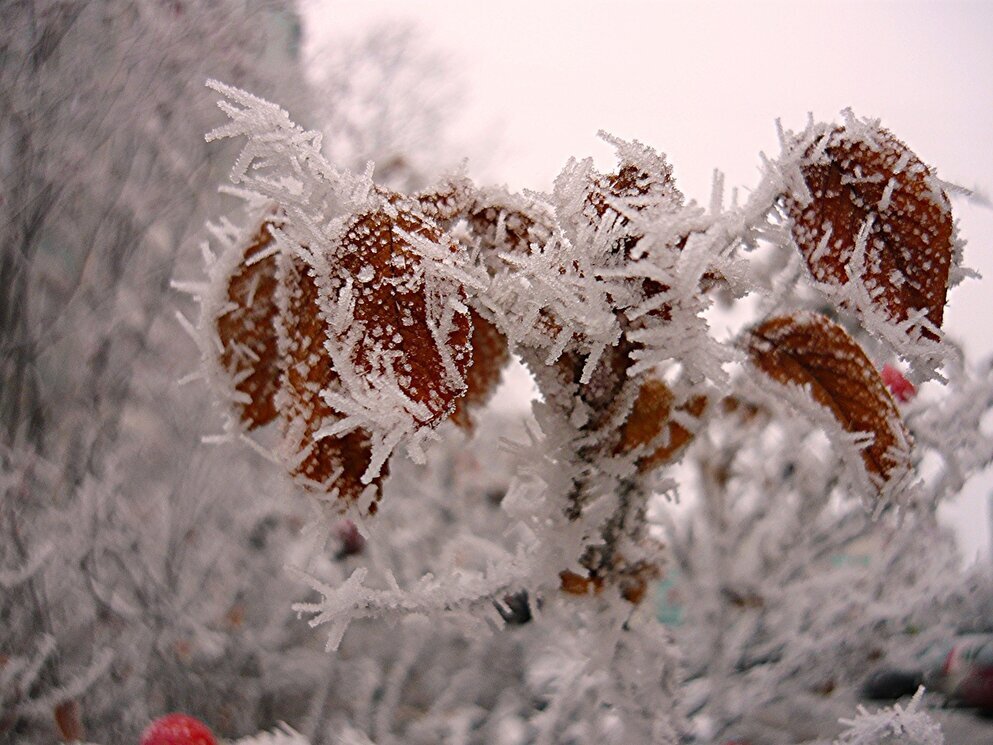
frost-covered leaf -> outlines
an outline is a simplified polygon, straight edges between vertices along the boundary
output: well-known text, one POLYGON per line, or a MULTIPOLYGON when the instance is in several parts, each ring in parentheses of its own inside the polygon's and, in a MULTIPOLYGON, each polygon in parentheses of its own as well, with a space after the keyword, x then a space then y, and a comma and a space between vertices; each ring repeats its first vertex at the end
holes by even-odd
MULTIPOLYGON (((321 391, 338 385, 338 377, 326 348, 327 335, 326 324, 319 311, 317 286, 304 261, 295 257, 281 256, 280 277, 279 354, 281 369, 281 387, 276 400, 284 432, 283 455, 293 475, 309 489, 336 493, 342 507, 360 498, 367 487, 361 480, 371 461, 371 446, 368 433, 359 428, 335 437, 316 438, 317 431, 342 418, 323 399, 321 391)), ((372 482, 370 511, 374 511, 384 473, 380 473, 372 482)))
MULTIPOLYGON (((543 258, 548 257, 547 265, 556 267, 561 257, 554 255, 549 256, 544 247, 554 247, 555 226, 553 214, 532 201, 500 189, 489 189, 480 193, 468 212, 467 225, 471 235, 479 247, 480 260, 490 274, 498 277, 492 288, 504 296, 498 303, 499 309, 507 318, 505 325, 519 328, 531 326, 541 338, 555 340, 562 331, 561 321, 557 320, 552 298, 545 299, 539 294, 527 291, 533 287, 531 282, 519 283, 519 267, 502 257, 527 257, 534 253, 543 258)), ((517 336, 525 336, 518 331, 517 336)))
POLYGON ((623 427, 621 440, 617 448, 618 452, 630 452, 638 448, 649 448, 649 452, 638 460, 639 469, 645 472, 671 461, 692 441, 694 433, 678 420, 678 415, 697 420, 704 414, 708 401, 707 396, 697 395, 677 404, 671 390, 663 381, 656 378, 648 378, 642 384, 630 414, 623 427))
POLYGON ((595 171, 591 160, 571 161, 556 180, 553 199, 562 231, 586 266, 586 283, 603 295, 631 349, 632 368, 627 373, 632 376, 674 359, 681 361, 695 383, 708 378, 721 382, 727 377, 721 366, 730 358, 709 336, 704 312, 711 301, 700 289, 716 280, 711 268, 720 264, 731 233, 714 225, 713 235, 703 235, 708 226, 700 207, 684 205, 664 156, 637 141, 628 142, 601 135, 617 148, 619 165, 615 172, 605 175, 595 171))
POLYGON ((274 242, 269 230, 273 222, 266 219, 252 238, 227 283, 226 304, 216 321, 216 331, 221 343, 220 364, 230 375, 233 387, 240 394, 235 403, 240 412, 240 417, 248 429, 264 426, 276 418, 274 401, 279 379, 275 318, 276 258, 271 252, 274 242))
POLYGON ((473 233, 480 241, 484 259, 489 264, 499 253, 510 252, 526 254, 532 245, 543 246, 550 241, 555 230, 553 216, 538 203, 500 189, 488 189, 478 195, 468 214, 468 224, 473 233))
POLYGON ((397 386, 407 400, 408 411, 420 426, 432 426, 452 412, 456 399, 466 391, 465 375, 472 358, 470 344, 471 328, 465 287, 455 278, 430 274, 431 262, 443 263, 445 256, 425 256, 425 248, 456 255, 465 250, 441 232, 435 224, 416 212, 404 208, 384 209, 359 214, 346 222, 328 265, 329 277, 322 278, 323 294, 333 310, 350 308, 351 323, 344 325, 332 316, 329 343, 349 350, 351 372, 363 378, 371 388, 397 386))
POLYGON ((670 165, 662 155, 636 141, 631 143, 610 139, 618 149, 621 161, 616 172, 605 175, 590 171, 584 214, 596 230, 616 234, 611 243, 612 250, 628 259, 643 236, 630 228, 629 214, 658 209, 661 205, 667 209, 682 205, 683 196, 675 186, 670 165))
POLYGON ((587 253, 580 251, 562 235, 550 206, 538 200, 494 189, 481 192, 469 213, 466 225, 470 240, 478 247, 480 260, 491 277, 491 283, 481 301, 490 312, 501 332, 507 335, 512 345, 543 350, 545 362, 552 363, 570 346, 580 346, 584 352, 615 343, 619 335, 616 314, 610 306, 602 283, 596 278, 587 253))
POLYGON ((418 206, 421 213, 439 223, 445 223, 467 214, 470 210, 476 196, 476 189, 471 180, 463 175, 456 175, 443 179, 440 183, 429 189, 415 193, 411 198, 418 206))
POLYGON ((510 354, 506 337, 490 322, 484 318, 476 310, 470 310, 472 326, 472 364, 466 375, 467 388, 465 395, 458 399, 452 417, 453 422, 465 430, 472 430, 472 409, 485 405, 499 384, 502 370, 509 361, 510 354))
POLYGON ((797 314, 772 318, 751 329, 746 338, 746 347, 753 364, 768 377, 781 384, 802 387, 813 400, 828 410, 845 431, 851 434, 864 433, 872 438, 860 452, 866 469, 878 487, 904 474, 909 466, 910 452, 910 436, 880 375, 862 349, 843 328, 820 315, 812 313, 797 314))
MULTIPOLYGON (((637 141, 629 142, 610 137, 600 134, 617 148, 619 164, 615 172, 603 175, 590 168, 586 176, 587 184, 582 214, 595 233, 594 243, 604 241, 609 248, 611 257, 605 259, 608 263, 619 260, 629 262, 645 252, 645 247, 637 248, 643 236, 639 228, 632 224, 632 217, 637 216, 640 222, 675 213, 683 205, 683 195, 675 186, 671 166, 663 155, 637 141)), ((644 278, 640 284, 645 299, 667 292, 671 287, 653 278, 644 278)), ((664 303, 650 312, 667 321, 671 320, 671 306, 664 303)), ((665 244, 665 248, 679 250, 685 243, 685 234, 665 244)))
MULTIPOLYGON (((815 280, 838 290, 852 283, 864 289, 867 302, 891 323, 899 325, 923 311, 925 317, 919 333, 926 339, 938 339, 956 244, 949 199, 931 169, 888 131, 871 122, 850 119, 846 126, 829 128, 813 140, 799 162, 808 195, 789 195, 785 201, 794 237, 815 280)), ((858 305, 842 295, 842 302, 850 306, 858 305)), ((912 324, 906 330, 917 336, 912 324)))

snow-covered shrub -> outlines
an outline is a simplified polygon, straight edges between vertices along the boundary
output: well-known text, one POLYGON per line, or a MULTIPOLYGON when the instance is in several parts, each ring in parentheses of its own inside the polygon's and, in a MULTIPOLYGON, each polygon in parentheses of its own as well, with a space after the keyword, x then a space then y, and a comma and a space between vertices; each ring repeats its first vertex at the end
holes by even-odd
MULTIPOLYGON (((34 0, 4 4, 0 29, 0 500, 0 741, 29 743, 81 737, 100 742, 134 742, 149 719, 174 707, 194 710, 236 734, 276 724, 271 710, 294 685, 274 674, 306 640, 268 600, 289 604, 294 594, 279 581, 292 522, 302 519, 271 489, 263 497, 243 484, 269 489, 250 455, 211 453, 200 443, 207 395, 190 387, 180 394, 175 383, 196 361, 187 339, 175 329, 171 276, 200 260, 191 239, 218 203, 216 188, 234 153, 202 142, 212 108, 202 84, 209 72, 295 101, 300 94, 293 35, 297 17, 287 2, 103 2, 34 0), (264 534, 265 551, 252 543, 264 534)), ((311 679, 303 666, 293 675, 306 690, 311 679)))
POLYGON ((877 122, 846 113, 843 125, 810 123, 800 132, 781 131, 782 154, 765 162, 763 178, 744 203, 726 205, 719 175, 708 207, 685 201, 663 156, 643 144, 604 136, 617 148, 617 170, 599 174, 589 160, 568 162, 549 195, 477 186, 461 171, 410 194, 394 191, 325 157, 320 133, 301 129, 276 105, 220 83, 212 83, 230 120, 208 139, 241 138, 244 147, 231 175, 244 207, 214 226, 204 251, 208 280, 181 284, 201 302, 195 333, 207 377, 227 413, 222 440, 245 442, 283 467, 314 505, 319 533, 344 516, 367 534, 363 562, 322 575, 318 559, 300 573, 320 599, 295 606, 315 624, 330 624, 328 647, 341 652, 384 620, 400 625, 390 664, 356 688, 377 691, 367 711, 342 711, 342 725, 382 742, 671 742, 686 728, 677 699, 681 651, 713 699, 718 691, 722 726, 741 714, 728 678, 753 668, 790 678, 832 644, 822 635, 842 621, 871 630, 907 607, 886 592, 896 570, 914 587, 945 564, 914 565, 912 551, 894 549, 859 598, 880 587, 879 606, 865 613, 836 589, 849 581, 814 569, 871 530, 871 516, 887 524, 905 516, 932 531, 934 507, 993 457, 993 442, 979 425, 993 398, 989 369, 974 370, 940 328, 948 289, 965 276, 946 184, 877 122), (511 444, 513 476, 498 500, 480 500, 412 474, 400 453, 426 465, 457 442, 449 421, 471 429, 477 407, 489 398, 512 351, 527 365, 541 393, 524 439, 511 444), (699 634, 714 637, 704 653, 672 643, 645 601, 655 580, 675 564, 701 583, 699 634), (670 526, 668 547, 662 539, 667 507, 655 497, 680 491, 678 460, 689 447, 701 470, 704 543, 670 526), (719 338, 707 319, 716 302, 750 313, 734 339, 719 338), (842 602, 817 605, 817 584, 842 602), (740 622, 727 617, 738 608, 763 610, 740 622), (769 586, 747 586, 756 574, 769 586))
POLYGON ((845 695, 859 687, 869 672, 883 665, 922 669, 917 655, 932 644, 953 637, 957 630, 949 621, 962 613, 938 611, 962 583, 953 537, 937 525, 932 509, 874 519, 857 500, 845 499, 835 489, 838 454, 827 447, 824 437, 803 420, 770 424, 767 412, 738 408, 723 414, 729 425, 700 435, 689 457, 697 501, 678 519, 662 514, 674 581, 670 592, 678 597, 682 618, 671 630, 685 658, 688 678, 687 703, 694 715, 734 732, 736 722, 753 717, 769 704, 802 695, 845 695))

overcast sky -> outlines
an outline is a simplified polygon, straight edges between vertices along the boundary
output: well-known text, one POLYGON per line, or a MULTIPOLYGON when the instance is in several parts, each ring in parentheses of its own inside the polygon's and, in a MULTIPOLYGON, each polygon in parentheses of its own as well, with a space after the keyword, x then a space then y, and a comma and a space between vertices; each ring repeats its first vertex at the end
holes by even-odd
MULTIPOLYGON (((570 156, 593 156, 605 171, 613 167, 611 149, 595 137, 599 128, 626 139, 638 139, 668 154, 679 187, 690 198, 707 201, 714 167, 726 172, 728 186, 750 187, 758 181, 759 152, 778 153, 774 121, 780 117, 787 128, 802 129, 809 111, 820 119, 833 119, 848 105, 859 115, 877 117, 946 180, 993 194, 993 2, 681 2, 500 0, 492 4, 465 0, 362 0, 331 2, 304 0, 309 42, 316 47, 386 20, 416 23, 428 44, 449 57, 451 71, 465 92, 455 136, 470 158, 470 172, 477 180, 545 190, 570 156)), ((976 357, 993 355, 993 211, 960 201, 954 205, 962 233, 969 241, 965 262, 990 279, 961 285, 950 293, 945 325, 976 357)), ((993 480, 988 474, 975 481, 943 514, 956 528, 968 558, 990 543, 986 502, 993 480)))

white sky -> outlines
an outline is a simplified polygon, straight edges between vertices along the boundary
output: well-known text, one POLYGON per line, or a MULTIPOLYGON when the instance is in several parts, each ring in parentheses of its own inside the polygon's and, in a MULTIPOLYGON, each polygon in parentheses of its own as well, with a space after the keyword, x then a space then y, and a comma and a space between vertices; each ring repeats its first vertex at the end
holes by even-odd
MULTIPOLYGON (((470 172, 478 181, 545 190, 570 156, 593 156, 605 171, 613 166, 611 149, 595 137, 600 128, 627 139, 638 139, 668 154, 679 187, 690 198, 707 201, 714 167, 725 171, 727 187, 756 184, 760 151, 778 153, 774 121, 778 116, 788 128, 801 129, 810 110, 818 119, 834 119, 846 105, 862 116, 877 117, 945 179, 993 195, 993 2, 679 2, 552 0, 477 2, 470 0, 305 0, 308 40, 316 46, 388 20, 417 24, 428 44, 450 57, 451 70, 465 90, 455 137, 469 144, 470 172)), ((961 233, 969 240, 965 263, 990 279, 961 285, 950 293, 945 329, 963 340, 974 357, 993 355, 993 210, 957 202, 961 233)), ((967 559, 990 544, 986 497, 993 489, 993 476, 979 477, 943 514, 959 533, 967 559)))

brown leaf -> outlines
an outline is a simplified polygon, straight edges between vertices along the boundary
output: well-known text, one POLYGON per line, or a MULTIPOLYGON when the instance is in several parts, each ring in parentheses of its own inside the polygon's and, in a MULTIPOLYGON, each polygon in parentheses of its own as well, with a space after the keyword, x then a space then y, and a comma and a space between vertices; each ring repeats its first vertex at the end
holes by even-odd
POLYGON ((596 176, 589 185, 586 214, 594 224, 607 222, 622 234, 615 243, 615 252, 622 252, 627 259, 643 236, 627 229, 629 224, 629 219, 612 206, 611 202, 627 203, 634 211, 640 212, 653 202, 660 201, 670 202, 675 206, 681 205, 683 197, 673 182, 671 167, 660 158, 656 158, 657 171, 649 172, 642 166, 623 161, 616 173, 596 176))
MULTIPOLYGON (((871 217, 865 252, 864 272, 859 278, 870 291, 872 302, 886 318, 894 322, 905 321, 914 311, 925 310, 927 319, 937 328, 942 324, 954 247, 953 223, 948 198, 930 169, 886 129, 872 129, 869 138, 838 127, 827 135, 827 145, 822 155, 812 145, 800 167, 813 200, 805 205, 792 198, 785 199, 793 235, 816 281, 839 287, 850 281, 846 269, 852 260, 858 236, 871 217)), ((925 328, 922 335, 933 340, 937 336, 925 328)))
POLYGON ((722 399, 720 403, 720 411, 723 415, 736 418, 743 423, 751 423, 760 418, 764 421, 768 412, 763 408, 754 402, 744 400, 733 394, 722 399))
POLYGON ((661 567, 652 561, 641 560, 631 564, 624 564, 623 560, 618 557, 618 565, 608 570, 606 579, 599 571, 588 569, 585 575, 568 570, 559 573, 561 592, 573 595, 600 594, 606 586, 615 586, 623 599, 635 605, 640 604, 648 592, 650 584, 661 576, 661 567))
POLYGON ((470 179, 463 177, 455 177, 446 179, 432 188, 412 195, 412 199, 422 214, 434 220, 440 224, 448 222, 468 213, 475 198, 475 188, 470 179))
POLYGON ((567 594, 578 595, 587 595, 601 592, 603 588, 603 580, 597 576, 589 577, 585 577, 570 570, 564 570, 559 573, 560 581, 560 589, 567 594))
POLYGON ((651 583, 660 578, 662 573, 660 566, 654 562, 642 560, 623 568, 618 575, 618 586, 622 597, 627 601, 635 605, 640 604, 647 594, 651 583))
MULTIPOLYGON (((626 205, 631 211, 638 212, 664 204, 670 209, 677 209, 683 204, 683 196, 675 185, 670 165, 663 158, 652 153, 649 161, 651 165, 623 160, 617 172, 605 175, 595 175, 590 182, 584 213, 591 223, 600 230, 606 226, 618 235, 613 242, 613 253, 630 261, 632 253, 643 236, 630 226, 629 218, 617 210, 614 204, 626 205)), ((641 279, 641 292, 646 300, 669 290, 669 286, 654 279, 641 279)), ((648 315, 668 322, 672 320, 672 306, 667 303, 650 311, 648 315)), ((687 241, 685 235, 671 245, 674 250, 681 251, 687 241)))
MULTIPOLYGON (((554 217, 531 202, 521 197, 502 190, 492 189, 479 194, 467 213, 467 225, 479 248, 479 255, 483 266, 492 277, 508 271, 508 265, 500 257, 500 253, 528 255, 533 246, 542 249, 551 244, 555 233, 554 217)), ((536 323, 543 335, 551 339, 555 339, 563 327, 548 307, 540 309, 536 323)))
POLYGON ((421 426, 433 426, 450 414, 466 387, 464 379, 472 358, 469 342, 472 330, 468 312, 455 312, 448 328, 433 333, 432 325, 440 322, 438 309, 448 300, 440 293, 452 292, 462 304, 468 300, 464 288, 450 284, 434 289, 426 281, 424 261, 412 247, 409 235, 443 245, 453 254, 464 250, 448 237, 429 219, 412 211, 383 209, 364 213, 353 218, 343 229, 336 266, 331 267, 330 287, 333 296, 350 280, 353 284, 355 298, 353 327, 345 331, 346 336, 357 328, 362 332, 353 351, 352 362, 359 374, 366 376, 384 375, 395 380, 407 398, 425 407, 426 413, 415 418, 421 426))
MULTIPOLYGON (((342 506, 359 498, 366 486, 360 481, 371 460, 371 449, 368 434, 361 430, 354 430, 342 436, 314 440, 315 434, 322 426, 341 418, 320 396, 323 390, 336 384, 338 379, 325 346, 327 335, 325 323, 319 312, 317 286, 304 261, 296 257, 286 260, 281 279, 287 304, 281 314, 285 343, 280 353, 282 389, 278 400, 284 435, 284 447, 291 471, 306 487, 327 491, 337 487, 342 506)), ((380 485, 388 470, 384 470, 373 482, 377 488, 377 495, 369 510, 374 513, 380 485)))
POLYGON ((746 340, 746 347, 752 361, 762 372, 780 383, 806 386, 814 400, 829 410, 844 430, 850 433, 869 433, 875 439, 860 452, 867 471, 886 482, 908 463, 910 436, 889 393, 878 372, 861 348, 842 327, 817 314, 804 313, 769 319, 751 330, 746 340))
POLYGON ((482 195, 472 206, 468 215, 468 223, 473 235, 480 239, 483 255, 489 266, 489 257, 501 252, 528 253, 532 244, 544 247, 551 239, 555 230, 552 218, 523 199, 507 193, 493 191, 482 195))
MULTIPOLYGON (((481 263, 491 277, 508 271, 508 264, 500 258, 500 254, 528 255, 534 247, 542 249, 552 244, 556 229, 553 216, 526 199, 503 190, 491 189, 479 194, 467 213, 467 225, 478 246, 481 263)), ((563 326, 550 307, 541 307, 534 323, 544 337, 551 339, 557 338, 563 326)))
POLYGON ((707 408, 708 400, 706 396, 697 395, 677 405, 670 389, 664 382, 656 378, 648 378, 643 382, 631 412, 624 424, 616 452, 625 453, 650 444, 663 434, 663 429, 667 431, 666 442, 648 455, 641 457, 638 461, 639 470, 646 472, 673 460, 692 440, 695 435, 671 417, 674 409, 699 419, 707 408))
POLYGON ((472 329, 472 364, 467 373, 467 389, 465 395, 457 400, 452 417, 455 424, 466 431, 472 431, 471 409, 485 405, 499 384, 502 370, 510 358, 510 354, 506 337, 492 324, 474 310, 470 310, 472 329))
POLYGON ((222 347, 220 363, 231 375, 236 390, 249 398, 248 402, 236 402, 242 420, 250 430, 274 421, 276 414, 274 401, 279 379, 276 331, 274 323, 275 312, 276 259, 273 254, 252 263, 252 258, 271 247, 273 239, 269 231, 272 221, 268 220, 262 224, 244 252, 242 260, 229 279, 227 289, 228 309, 215 320, 222 347))

